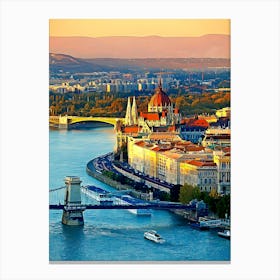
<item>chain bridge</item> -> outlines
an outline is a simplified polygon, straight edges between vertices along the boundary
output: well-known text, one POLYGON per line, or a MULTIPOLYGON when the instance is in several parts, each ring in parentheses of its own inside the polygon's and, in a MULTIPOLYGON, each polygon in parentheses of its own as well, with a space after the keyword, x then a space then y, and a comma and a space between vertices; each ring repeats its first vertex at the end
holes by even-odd
MULTIPOLYGON (((134 203, 128 203, 118 198, 117 193, 109 193, 104 190, 104 197, 111 198, 117 198, 113 199, 96 201, 96 203, 82 203, 81 194, 81 188, 83 193, 87 194, 86 187, 80 185, 81 183, 80 178, 75 176, 67 176, 64 181, 66 186, 65 186, 50 190, 49 192, 53 194, 59 192, 60 192, 60 198, 63 190, 64 194, 64 199, 63 203, 53 203, 54 199, 49 200, 53 202, 49 206, 49 210, 63 210, 62 223, 68 225, 84 225, 83 215, 83 211, 87 210, 110 209, 142 209, 165 210, 174 210, 178 209, 191 210, 195 210, 195 206, 180 204, 182 203, 176 203, 160 201, 138 201, 134 203)), ((100 189, 94 186, 91 187, 95 188, 100 189)))

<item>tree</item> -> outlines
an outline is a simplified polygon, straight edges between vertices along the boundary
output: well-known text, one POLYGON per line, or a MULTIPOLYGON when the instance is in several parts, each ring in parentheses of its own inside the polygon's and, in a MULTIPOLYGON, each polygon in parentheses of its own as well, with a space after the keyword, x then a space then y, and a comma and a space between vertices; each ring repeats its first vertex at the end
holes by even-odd
POLYGON ((49 108, 50 115, 53 115, 51 116, 56 115, 56 110, 55 106, 50 106, 50 110, 49 108))
POLYGON ((71 105, 69 108, 69 110, 68 114, 70 115, 74 115, 75 111, 75 105, 71 105))
POLYGON ((209 194, 209 196, 213 198, 217 198, 218 196, 217 190, 215 188, 211 189, 211 190, 209 194))
POLYGON ((217 205, 217 213, 220 218, 225 218, 225 214, 230 215, 230 195, 226 195, 222 197, 221 197, 218 202, 217 205))
POLYGON ((180 188, 179 199, 179 201, 184 204, 188 204, 193 198, 193 191, 194 187, 193 186, 188 184, 183 184, 185 185, 180 188))
POLYGON ((165 192, 161 191, 159 196, 160 198, 160 200, 166 201, 170 201, 170 194, 169 194, 165 192))
POLYGON ((214 213, 218 212, 217 211, 217 205, 218 199, 214 198, 210 196, 208 196, 208 200, 207 203, 209 206, 209 210, 213 212, 214 213))
POLYGON ((120 112, 124 111, 125 106, 124 101, 118 98, 116 99, 111 103, 110 110, 113 112, 120 112))
POLYGON ((175 101, 176 107, 180 109, 185 105, 185 97, 184 96, 180 96, 176 98, 175 101))
POLYGON ((227 208, 225 199, 221 198, 218 202, 217 205, 216 210, 217 208, 217 213, 220 219, 221 218, 225 218, 226 208, 227 208))
POLYGON ((89 103, 86 103, 84 106, 84 110, 87 111, 91 110, 90 109, 90 107, 89 103))
POLYGON ((199 188, 199 186, 198 188, 197 186, 193 188, 192 195, 193 199, 196 198, 197 199, 201 199, 201 192, 199 188))

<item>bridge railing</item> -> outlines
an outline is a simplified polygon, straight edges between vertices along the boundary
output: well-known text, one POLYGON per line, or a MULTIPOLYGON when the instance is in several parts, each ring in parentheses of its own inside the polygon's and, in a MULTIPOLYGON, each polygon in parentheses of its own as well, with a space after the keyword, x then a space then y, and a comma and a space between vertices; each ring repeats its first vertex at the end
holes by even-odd
POLYGON ((49 209, 52 210, 62 210, 64 209, 70 211, 80 210, 109 209, 145 209, 164 210, 173 210, 177 209, 188 210, 194 210, 193 206, 185 205, 163 204, 153 204, 149 203, 145 204, 137 204, 133 205, 115 204, 110 205, 101 203, 100 205, 88 204, 82 204, 78 206, 74 205, 52 205, 54 204, 49 205, 49 209))

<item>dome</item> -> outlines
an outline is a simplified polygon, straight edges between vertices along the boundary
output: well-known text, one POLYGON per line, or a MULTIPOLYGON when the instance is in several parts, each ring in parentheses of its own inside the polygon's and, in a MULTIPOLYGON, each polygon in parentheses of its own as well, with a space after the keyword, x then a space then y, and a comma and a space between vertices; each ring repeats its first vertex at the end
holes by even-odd
POLYGON ((171 105, 171 101, 167 94, 162 90, 161 82, 158 87, 155 91, 154 95, 152 96, 150 101, 149 103, 149 107, 154 107, 167 106, 171 105))

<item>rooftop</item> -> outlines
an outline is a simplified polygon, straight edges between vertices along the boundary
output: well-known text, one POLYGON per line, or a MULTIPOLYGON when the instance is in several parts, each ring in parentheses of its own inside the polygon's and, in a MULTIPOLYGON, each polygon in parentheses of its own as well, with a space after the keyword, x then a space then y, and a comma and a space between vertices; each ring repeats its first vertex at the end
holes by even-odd
POLYGON ((192 165, 200 167, 209 166, 209 167, 212 166, 217 166, 215 165, 217 164, 212 161, 204 161, 194 160, 190 160, 192 161, 187 161, 187 163, 192 165))
POLYGON ((132 126, 127 126, 123 128, 123 132, 126 133, 138 133, 139 131, 139 127, 140 129, 142 128, 137 126, 139 125, 136 125, 132 126))

